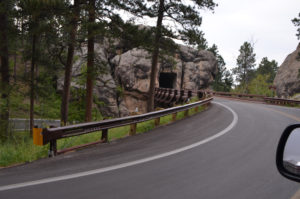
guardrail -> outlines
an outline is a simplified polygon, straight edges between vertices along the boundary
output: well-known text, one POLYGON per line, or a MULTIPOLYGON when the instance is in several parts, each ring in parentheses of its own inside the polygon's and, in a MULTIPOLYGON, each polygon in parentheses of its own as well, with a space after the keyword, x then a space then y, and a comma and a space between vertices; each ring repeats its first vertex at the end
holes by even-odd
POLYGON ((265 102, 275 104, 282 105, 286 105, 295 106, 300 104, 300 101, 296 100, 283 99, 279 98, 273 98, 265 97, 264 100, 265 102))
POLYGON ((165 88, 155 88, 155 104, 156 106, 165 107, 171 107, 177 104, 181 104, 186 103, 192 98, 190 97, 196 96, 200 99, 204 99, 207 96, 204 91, 200 90, 195 91, 189 90, 180 90, 165 88))
POLYGON ((238 93, 224 92, 219 92, 207 90, 204 92, 211 94, 215 96, 230 97, 242 99, 246 99, 254 101, 264 101, 264 99, 266 96, 261 95, 245 94, 238 93))
POLYGON ((254 101, 258 101, 271 104, 278 105, 286 105, 295 106, 300 104, 300 101, 296 100, 292 100, 279 98, 274 98, 268 97, 261 95, 243 94, 237 93, 223 92, 219 92, 207 90, 205 91, 203 91, 203 92, 211 94, 215 96, 225 97, 241 99, 245 100, 254 101))
MULTIPOLYGON (((122 126, 131 125, 130 135, 134 135, 136 132, 136 127, 137 123, 155 119, 155 126, 159 125, 160 121, 160 117, 168 115, 173 114, 173 120, 176 120, 176 115, 178 112, 185 111, 185 116, 189 115, 188 114, 188 110, 192 108, 198 108, 199 106, 209 104, 214 98, 209 98, 204 100, 180 106, 152 112, 139 115, 129 116, 121 118, 111 119, 95 122, 84 123, 80 124, 54 128, 47 128, 41 129, 35 128, 33 138, 34 144, 39 145, 44 145, 50 143, 49 156, 50 157, 57 155, 57 140, 60 139, 89 133, 98 131, 102 131, 102 136, 100 141, 93 143, 106 142, 108 141, 108 129, 114 128, 122 126)), ((183 91, 182 95, 180 94, 178 98, 175 98, 179 101, 185 101, 186 96, 183 91)), ((160 90, 160 89, 157 89, 157 93, 160 90)), ((165 100, 171 100, 166 98, 165 100)))

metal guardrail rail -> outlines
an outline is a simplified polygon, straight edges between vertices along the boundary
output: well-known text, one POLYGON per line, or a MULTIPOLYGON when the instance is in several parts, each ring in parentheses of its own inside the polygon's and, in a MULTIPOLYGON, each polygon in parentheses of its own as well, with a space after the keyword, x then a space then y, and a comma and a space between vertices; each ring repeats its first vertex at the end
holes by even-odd
POLYGON ((200 90, 193 91, 191 90, 179 90, 167 88, 155 88, 155 104, 156 106, 167 107, 171 107, 177 104, 181 104, 186 103, 192 98, 190 97, 196 96, 200 99, 204 99, 207 96, 204 91, 200 90))
MULTIPOLYGON (((167 116, 165 115, 175 114, 182 111, 186 111, 185 115, 188 115, 188 110, 192 108, 196 108, 202 105, 209 104, 214 98, 209 98, 200 101, 180 106, 152 112, 139 115, 129 116, 120 118, 104 120, 98 122, 94 122, 84 123, 80 124, 54 128, 34 129, 34 143, 37 145, 44 145, 50 143, 49 157, 57 155, 57 140, 60 139, 89 133, 98 131, 102 131, 102 135, 101 142, 107 142, 108 138, 108 129, 114 128, 122 126, 131 125, 131 130, 130 135, 134 135, 136 130, 136 124, 142 122, 150 120, 155 119, 155 126, 159 125, 160 117, 167 116)), ((179 99, 184 101, 186 95, 180 95, 179 99)), ((157 92, 160 90, 158 88, 157 92)))
POLYGON ((265 97, 264 100, 265 102, 275 104, 284 105, 288 105, 295 106, 300 104, 300 101, 296 100, 283 99, 279 98, 273 98, 265 97))
POLYGON ((277 105, 286 105, 295 106, 300 104, 300 101, 296 100, 285 99, 279 98, 274 98, 268 97, 261 95, 243 94, 238 93, 222 92, 218 92, 206 90, 207 91, 203 91, 203 92, 214 95, 215 96, 228 97, 233 98, 244 99, 252 101, 260 101, 266 103, 277 105))

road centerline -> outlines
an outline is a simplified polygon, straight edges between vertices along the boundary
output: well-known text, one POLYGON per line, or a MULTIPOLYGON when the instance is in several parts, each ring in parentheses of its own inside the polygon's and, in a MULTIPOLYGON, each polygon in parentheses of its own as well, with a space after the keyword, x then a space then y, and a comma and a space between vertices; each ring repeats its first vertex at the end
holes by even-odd
POLYGON ((294 120, 298 122, 300 122, 300 117, 295 116, 281 111, 267 107, 262 107, 265 109, 270 110, 274 112, 276 112, 284 116, 294 120))

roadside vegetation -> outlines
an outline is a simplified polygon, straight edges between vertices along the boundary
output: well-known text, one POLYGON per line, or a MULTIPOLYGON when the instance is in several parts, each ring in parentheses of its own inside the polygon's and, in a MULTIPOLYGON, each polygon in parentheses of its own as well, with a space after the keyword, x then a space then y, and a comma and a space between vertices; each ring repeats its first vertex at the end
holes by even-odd
MULTIPOLYGON (((10 140, 0 145, 0 167, 5 167, 9 166, 33 161, 39 159, 48 157, 49 144, 42 146, 38 146, 34 145, 31 137, 30 137, 28 132, 15 132, 10 140)), ((101 132, 96 132, 92 133, 79 136, 62 139, 58 140, 58 150, 92 142, 94 142, 101 139, 101 132)), ((109 130, 108 137, 109 142, 128 136, 130 130, 130 126, 124 126, 109 130)), ((139 123, 138 122, 136 134, 148 132, 155 127, 154 120, 150 120, 145 122, 139 123)), ((172 122, 172 115, 161 117, 160 121, 160 125, 165 125, 172 122)), ((189 115, 193 115, 204 110, 204 107, 200 106, 197 113, 194 108, 189 110, 189 115)), ((177 115, 177 120, 184 118, 184 112, 179 112, 177 115)), ((196 101, 195 97, 191 102, 196 101)))
POLYGON ((254 45, 249 42, 244 42, 240 49, 240 54, 237 59, 237 67, 235 67, 230 71, 226 69, 224 60, 218 51, 217 46, 214 46, 208 49, 213 52, 217 58, 218 64, 218 71, 213 84, 212 85, 212 89, 216 91, 226 92, 230 92, 246 94, 251 94, 262 95, 270 97, 274 97, 276 95, 273 87, 273 82, 277 72, 278 68, 278 63, 274 60, 269 61, 267 57, 262 58, 261 62, 259 64, 256 68, 256 55, 254 51, 254 45))
MULTIPOLYGON (((32 145, 32 131, 35 118, 48 119, 60 119, 63 126, 76 122, 102 121, 101 107, 106 105, 103 101, 99 101, 93 94, 95 80, 106 72, 102 70, 106 62, 98 59, 95 50, 95 46, 110 43, 109 50, 112 54, 132 48, 142 48, 148 51, 153 56, 150 83, 148 110, 153 110, 154 81, 156 77, 157 63, 167 56, 174 55, 178 45, 171 38, 182 38, 184 43, 196 49, 206 49, 208 45, 200 28, 202 19, 199 11, 204 9, 213 11, 217 4, 212 0, 199 1, 189 0, 194 6, 178 1, 161 0, 153 5, 153 1, 143 0, 118 1, 100 0, 6 0, 0 2, 0 165, 5 166, 17 163, 30 161, 47 156, 48 146, 36 147, 32 145), (30 120, 30 127, 28 132, 14 132, 9 126, 9 118, 25 118, 30 120), (77 54, 83 47, 87 49, 85 60, 82 64, 81 74, 72 80, 73 63, 78 59, 77 54), (146 16, 158 21, 157 26, 142 31, 135 23, 137 18, 146 16), (174 30, 162 22, 167 21, 173 21, 176 26, 181 28, 174 30), (131 18, 126 22, 119 13, 127 13, 131 18), (125 46, 120 46, 113 41, 122 41, 125 46), (72 87, 71 83, 75 83, 76 87, 72 87)), ((100 139, 100 133, 92 134, 63 140, 58 142, 59 149, 100 139)), ((113 130, 109 134, 110 141, 127 135, 129 126, 113 130)), ((144 132, 152 128, 152 124, 149 122, 138 125, 138 132, 144 132)), ((118 90, 122 91, 122 85, 116 85, 118 90)), ((162 118, 162 123, 170 121, 162 118)), ((111 59, 110 54, 107 59, 111 59)))
MULTIPOLYGON (((251 94, 262 95, 270 97, 276 97, 275 89, 273 83, 275 77, 278 69, 278 63, 274 60, 270 60, 266 57, 263 58, 257 67, 256 62, 256 55, 254 51, 254 43, 249 42, 245 41, 241 46, 239 50, 240 53, 236 61, 236 66, 230 71, 226 69, 226 64, 224 60, 220 54, 219 54, 217 46, 215 45, 207 49, 213 52, 217 59, 218 63, 218 71, 213 84, 212 85, 212 89, 216 91, 231 92, 247 94, 251 94)), ((300 13, 297 15, 299 16, 292 19, 292 22, 297 29, 296 34, 298 41, 300 38, 300 13)), ((300 53, 296 59, 300 60, 300 53)))

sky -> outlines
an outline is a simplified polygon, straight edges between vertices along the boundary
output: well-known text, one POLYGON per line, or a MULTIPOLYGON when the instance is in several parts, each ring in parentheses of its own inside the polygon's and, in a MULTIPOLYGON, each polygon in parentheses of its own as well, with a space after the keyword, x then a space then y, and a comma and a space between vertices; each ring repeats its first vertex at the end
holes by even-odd
POLYGON ((300 10, 300 0, 213 0, 218 4, 213 13, 210 11, 204 10, 201 15, 203 19, 201 27, 210 46, 215 43, 218 46, 219 52, 226 62, 226 67, 229 69, 236 67, 236 60, 239 54, 240 46, 246 41, 250 42, 254 44, 254 51, 256 54, 256 64, 258 65, 263 57, 268 57, 269 60, 276 60, 280 66, 286 57, 295 50, 299 42, 296 36, 296 28, 291 21, 293 18, 297 17, 300 10))

